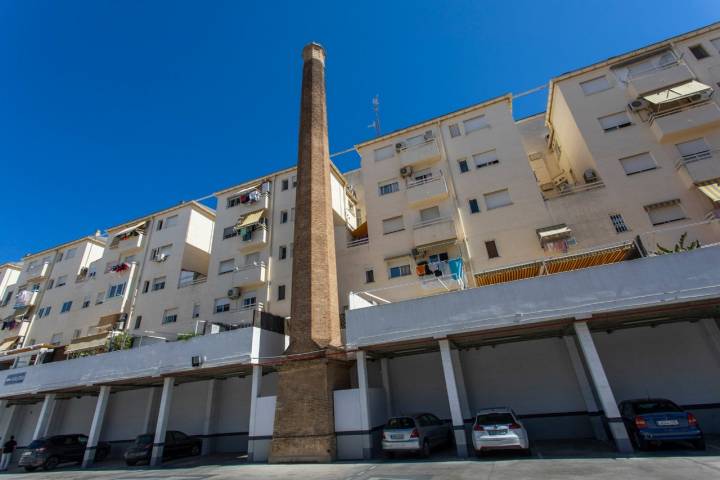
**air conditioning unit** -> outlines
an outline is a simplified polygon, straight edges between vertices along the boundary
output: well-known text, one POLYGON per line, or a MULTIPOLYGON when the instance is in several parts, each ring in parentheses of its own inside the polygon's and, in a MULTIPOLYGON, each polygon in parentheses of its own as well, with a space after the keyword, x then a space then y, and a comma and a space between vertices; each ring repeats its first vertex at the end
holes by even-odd
POLYGON ((558 188, 563 185, 566 185, 570 183, 570 179, 568 175, 564 172, 554 177, 552 181, 556 188, 558 188))
POLYGON ((584 172, 583 177, 585 181, 585 183, 593 183, 597 181, 598 180, 598 176, 595 170, 591 168, 589 169, 588 169, 584 172))
POLYGON ((402 167, 400 170, 400 176, 403 178, 409 177, 411 176, 413 172, 413 168, 409 166, 405 166, 407 167, 402 167))
POLYGON ((397 152, 399 152, 407 147, 405 142, 399 142, 395 144, 395 148, 397 152))
POLYGON ((434 139, 434 134, 432 130, 429 130, 425 132, 423 136, 425 141, 429 141, 434 139))
POLYGON ((631 111, 636 112, 642 110, 648 109, 650 107, 650 103, 647 100, 640 98, 637 99, 632 101, 628 104, 628 107, 631 111))
POLYGON ((202 357, 198 355, 199 356, 192 356, 191 359, 191 365, 194 367, 199 367, 203 363, 203 359, 202 357))
POLYGON ((242 291, 240 287, 233 287, 227 291, 227 297, 231 299, 237 299, 241 297, 242 291))

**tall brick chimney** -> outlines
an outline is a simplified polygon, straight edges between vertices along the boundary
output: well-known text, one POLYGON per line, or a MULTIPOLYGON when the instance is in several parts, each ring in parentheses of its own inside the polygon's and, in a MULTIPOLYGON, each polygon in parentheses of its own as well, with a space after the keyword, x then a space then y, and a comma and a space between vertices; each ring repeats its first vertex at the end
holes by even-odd
POLYGON ((289 462, 329 462, 336 457, 333 390, 349 388, 348 365, 335 355, 328 356, 341 346, 331 189, 331 171, 329 155, 324 71, 325 65, 325 51, 319 44, 309 43, 303 50, 303 67, 295 215, 291 312, 289 327, 290 342, 285 361, 278 366, 278 389, 273 436, 269 458, 270 463, 289 462))

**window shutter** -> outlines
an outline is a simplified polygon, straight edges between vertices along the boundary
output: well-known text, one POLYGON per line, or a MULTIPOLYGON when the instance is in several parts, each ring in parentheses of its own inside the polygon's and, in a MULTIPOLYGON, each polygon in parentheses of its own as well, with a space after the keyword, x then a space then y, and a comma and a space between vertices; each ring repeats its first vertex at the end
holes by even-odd
POLYGON ((626 174, 630 175, 655 169, 657 166, 652 156, 648 151, 640 154, 620 159, 620 162, 626 174))

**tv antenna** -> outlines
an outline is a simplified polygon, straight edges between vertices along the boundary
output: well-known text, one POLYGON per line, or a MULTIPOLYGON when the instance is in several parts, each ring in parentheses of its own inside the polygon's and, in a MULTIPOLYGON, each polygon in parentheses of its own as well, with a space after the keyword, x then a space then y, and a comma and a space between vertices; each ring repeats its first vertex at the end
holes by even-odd
POLYGON ((380 103, 378 94, 376 94, 372 100, 373 109, 375 118, 373 122, 367 127, 375 129, 376 136, 380 136, 381 134, 380 116, 379 111, 379 107, 380 103))

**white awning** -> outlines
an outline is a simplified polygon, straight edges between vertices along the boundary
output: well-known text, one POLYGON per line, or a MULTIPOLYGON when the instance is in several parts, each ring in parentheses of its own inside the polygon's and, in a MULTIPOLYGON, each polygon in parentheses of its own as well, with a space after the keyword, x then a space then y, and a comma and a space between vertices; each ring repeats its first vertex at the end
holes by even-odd
POLYGON ((714 202, 720 202, 720 184, 716 183, 704 185, 698 186, 701 191, 703 193, 708 197, 714 202))
POLYGON ((711 87, 695 80, 693 80, 686 83, 669 88, 652 94, 646 95, 642 98, 656 105, 676 100, 682 98, 687 97, 700 92, 711 90, 711 87))
POLYGON ((540 229, 538 229, 537 233, 542 243, 553 240, 567 238, 572 235, 572 231, 567 225, 563 224, 553 226, 540 229))

